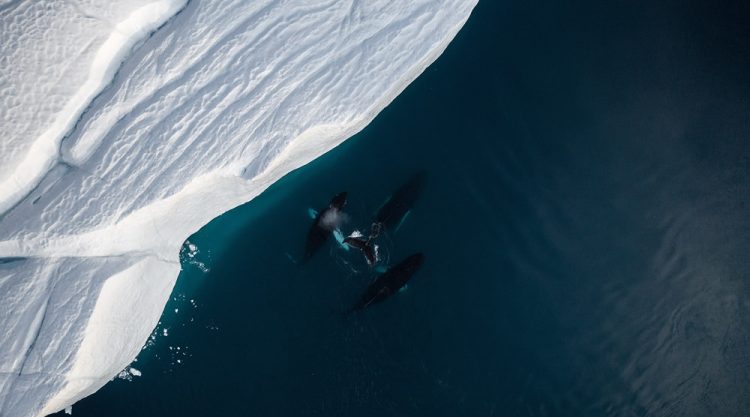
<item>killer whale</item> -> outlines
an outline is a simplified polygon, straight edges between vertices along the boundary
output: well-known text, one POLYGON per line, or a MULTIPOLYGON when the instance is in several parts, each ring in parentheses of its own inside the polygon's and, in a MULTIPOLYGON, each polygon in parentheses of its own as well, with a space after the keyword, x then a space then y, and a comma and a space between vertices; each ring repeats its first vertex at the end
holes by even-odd
POLYGON ((410 211, 421 194, 426 181, 426 172, 422 171, 412 176, 407 182, 397 189, 381 207, 377 211, 374 221, 383 225, 384 228, 390 231, 395 231, 410 211))
POLYGON ((347 192, 341 192, 332 198, 329 204, 325 209, 318 212, 308 232, 305 247, 302 263, 307 261, 325 244, 332 232, 336 229, 341 218, 341 212, 347 201, 347 192))
POLYGON ((421 253, 416 253, 406 258, 399 263, 389 269, 375 280, 366 290, 355 305, 349 311, 349 313, 359 311, 372 305, 383 301, 403 288, 407 282, 420 268, 424 261, 424 255, 421 253))

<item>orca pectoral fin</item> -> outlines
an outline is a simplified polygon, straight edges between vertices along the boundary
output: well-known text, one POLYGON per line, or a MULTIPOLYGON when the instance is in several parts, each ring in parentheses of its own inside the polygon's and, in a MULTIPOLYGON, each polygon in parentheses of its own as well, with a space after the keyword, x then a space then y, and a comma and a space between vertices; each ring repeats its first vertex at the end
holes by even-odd
POLYGON ((406 219, 409 215, 411 211, 412 210, 410 210, 406 212, 394 230, 394 233, 398 231, 405 221, 406 219))
POLYGON ((318 215, 318 211, 312 208, 308 208, 307 212, 309 217, 314 220, 318 215))
POLYGON ((376 211, 380 211, 385 205, 389 203, 392 198, 392 196, 388 196, 378 208, 376 211))
POLYGON ((345 243, 345 240, 343 235, 339 229, 334 229, 333 233, 334 237, 341 248, 342 248, 347 251, 349 250, 349 246, 345 243))

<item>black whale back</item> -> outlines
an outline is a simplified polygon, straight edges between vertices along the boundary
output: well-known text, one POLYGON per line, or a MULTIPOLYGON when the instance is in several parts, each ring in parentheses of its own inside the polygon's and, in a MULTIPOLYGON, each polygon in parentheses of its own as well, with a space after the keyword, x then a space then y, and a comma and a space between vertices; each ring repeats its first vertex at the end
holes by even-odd
POLYGON ((387 270, 384 274, 377 278, 367 289, 360 299, 350 311, 355 311, 363 309, 369 306, 383 301, 392 295, 398 292, 420 268, 424 261, 424 255, 421 253, 416 253, 408 257, 396 265, 387 270))
POLYGON ((333 209, 340 210, 347 204, 347 192, 341 192, 334 196, 325 209, 318 212, 308 232, 305 247, 302 263, 307 262, 326 242, 331 234, 332 230, 322 225, 321 221, 328 211, 333 209))
POLYGON ((384 225, 386 229, 392 230, 397 227, 408 211, 414 206, 424 187, 426 180, 426 172, 419 172, 413 176, 404 184, 394 192, 388 200, 378 210, 375 217, 375 221, 384 225))

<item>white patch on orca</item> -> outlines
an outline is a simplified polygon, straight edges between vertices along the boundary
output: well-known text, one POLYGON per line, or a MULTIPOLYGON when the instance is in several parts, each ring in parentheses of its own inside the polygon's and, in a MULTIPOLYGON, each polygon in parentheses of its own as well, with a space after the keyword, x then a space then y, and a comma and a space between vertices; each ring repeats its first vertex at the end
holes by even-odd
POLYGON ((308 208, 307 213, 308 211, 308 215, 311 219, 315 219, 316 218, 318 214, 317 210, 316 210, 312 208, 308 208))

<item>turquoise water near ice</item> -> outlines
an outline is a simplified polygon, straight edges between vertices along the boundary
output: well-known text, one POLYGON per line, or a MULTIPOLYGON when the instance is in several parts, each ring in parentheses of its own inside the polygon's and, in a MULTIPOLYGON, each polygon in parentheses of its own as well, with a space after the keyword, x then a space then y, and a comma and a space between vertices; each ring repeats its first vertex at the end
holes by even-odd
POLYGON ((750 39, 748 6, 739 3, 588 1, 567 2, 483 1, 446 52, 362 132, 316 161, 286 176, 255 200, 219 217, 189 239, 199 252, 183 251, 183 272, 152 340, 133 365, 143 373, 129 381, 119 378, 73 407, 74 416, 605 416, 742 416, 750 409, 750 326, 748 296, 750 233, 750 39), (427 171, 425 190, 398 231, 379 238, 386 266, 420 250, 426 254, 425 264, 402 293, 357 315, 341 317, 375 275, 355 251, 342 251, 332 239, 307 265, 297 265, 310 223, 308 208, 321 209, 340 190, 350 193, 344 232, 368 228, 371 217, 387 197, 413 173, 427 171))

